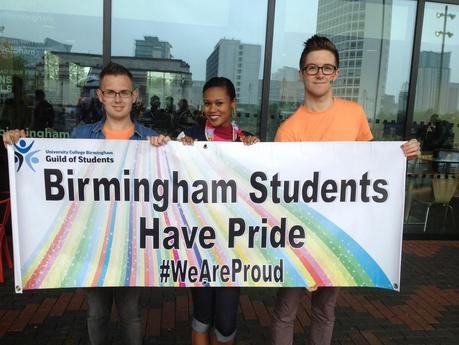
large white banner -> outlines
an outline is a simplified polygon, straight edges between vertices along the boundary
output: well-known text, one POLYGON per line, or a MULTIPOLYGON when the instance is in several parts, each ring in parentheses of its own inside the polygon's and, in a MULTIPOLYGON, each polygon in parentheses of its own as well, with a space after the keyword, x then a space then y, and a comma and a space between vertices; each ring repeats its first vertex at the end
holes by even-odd
POLYGON ((16 290, 65 287, 116 286, 365 286, 399 290, 406 160, 398 142, 264 143, 247 146, 237 143, 198 142, 192 147, 174 141, 158 149, 143 141, 48 139, 22 139, 8 150, 12 205, 16 290))

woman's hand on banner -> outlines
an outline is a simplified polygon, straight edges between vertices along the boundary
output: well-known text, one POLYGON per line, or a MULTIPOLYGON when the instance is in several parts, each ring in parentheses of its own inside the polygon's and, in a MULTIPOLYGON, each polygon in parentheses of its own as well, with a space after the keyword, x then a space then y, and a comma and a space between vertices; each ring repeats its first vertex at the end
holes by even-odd
POLYGON ((245 146, 246 145, 251 145, 260 142, 259 138, 255 136, 245 136, 241 139, 245 146))
POLYGON ((154 136, 148 137, 148 139, 152 145, 157 147, 160 146, 167 144, 170 140, 170 138, 171 137, 160 134, 159 136, 154 136))
POLYGON ((7 145, 11 145, 14 144, 18 142, 20 138, 25 138, 26 136, 26 134, 24 130, 14 129, 16 130, 11 130, 4 132, 3 137, 3 142, 6 149, 7 145))
POLYGON ((187 145, 193 145, 195 140, 191 137, 187 136, 184 136, 179 139, 180 142, 181 140, 182 144, 187 145))
POLYGON ((401 147, 407 159, 408 160, 412 160, 418 158, 421 154, 421 146, 419 141, 415 139, 412 139, 402 145, 401 147))

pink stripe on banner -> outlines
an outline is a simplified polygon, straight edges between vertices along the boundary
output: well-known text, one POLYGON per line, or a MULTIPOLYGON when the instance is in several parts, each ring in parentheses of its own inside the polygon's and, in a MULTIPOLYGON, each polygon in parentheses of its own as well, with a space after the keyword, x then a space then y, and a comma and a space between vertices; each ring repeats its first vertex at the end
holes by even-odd
MULTIPOLYGON (((166 211, 163 213, 166 226, 171 226, 171 224, 168 212, 166 211)), ((172 251, 175 263, 176 262, 179 260, 179 257, 177 249, 173 249, 172 251)), ((185 287, 185 283, 181 282, 179 284, 180 287, 185 287)))
MULTIPOLYGON (((144 264, 145 270, 144 274, 145 286, 152 286, 153 282, 153 273, 152 266, 153 252, 153 248, 151 242, 152 241, 146 241, 146 247, 144 250, 144 264)), ((148 210, 148 206, 144 206, 144 213, 146 214, 148 210)))
POLYGON ((303 265, 306 269, 311 275, 318 286, 326 286, 330 285, 330 281, 326 274, 320 266, 306 250, 302 248, 303 249, 295 249, 294 251, 295 255, 299 258, 303 265))
POLYGON ((97 269, 91 284, 92 287, 98 286, 98 281, 100 278, 107 250, 107 245, 109 240, 110 234, 110 229, 112 222, 113 206, 114 202, 112 201, 111 200, 109 210, 108 221, 106 226, 103 245, 102 250, 99 256, 99 259, 97 263, 97 269))
POLYGON ((136 215, 136 208, 135 208, 133 203, 131 203, 131 212, 130 229, 129 229, 132 234, 131 255, 130 281, 130 286, 134 286, 135 285, 137 272, 136 270, 137 264, 137 253, 136 222, 135 223, 136 215))
MULTIPOLYGON (((162 214, 164 214, 164 217, 166 226, 171 226, 169 215, 170 214, 166 211, 162 214)), ((175 263, 176 262, 178 261, 180 257, 177 249, 173 249, 172 251, 175 263)), ((163 175, 161 174, 160 163, 161 162, 157 162, 158 167, 157 171, 158 177, 159 178, 161 179, 163 175)), ((179 282, 179 286, 181 287, 185 287, 185 283, 183 282, 179 282)), ((173 206, 172 209, 176 211, 174 213, 178 212, 176 210, 177 206, 173 206)), ((167 166, 169 169, 169 165, 167 163, 167 157, 165 157, 167 166)), ((159 157, 159 153, 157 156, 159 157)))
MULTIPOLYGON (((187 258, 188 259, 190 264, 194 266, 198 266, 198 254, 193 251, 199 251, 196 249, 187 250, 187 258)), ((196 205, 192 203, 187 207, 191 207, 193 211, 193 214, 195 214, 197 219, 207 220, 207 216, 206 218, 204 212, 201 212, 199 207, 196 205)), ((190 227, 190 225, 184 215, 182 216, 182 211, 181 213, 179 209, 180 217, 180 219, 183 219, 190 227)), ((207 224, 207 221, 202 223, 207 224)), ((200 208, 203 209, 205 208, 200 208)))

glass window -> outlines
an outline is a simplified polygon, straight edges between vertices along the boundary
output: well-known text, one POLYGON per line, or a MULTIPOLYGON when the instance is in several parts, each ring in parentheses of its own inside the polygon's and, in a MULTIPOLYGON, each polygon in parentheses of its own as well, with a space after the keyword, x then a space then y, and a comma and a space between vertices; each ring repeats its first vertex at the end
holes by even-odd
POLYGON ((419 59, 413 121, 411 128, 412 135, 417 137, 422 143, 422 156, 416 161, 411 163, 408 168, 408 198, 405 215, 405 219, 407 223, 406 230, 410 232, 424 232, 457 233, 457 228, 453 227, 459 220, 457 209, 457 187, 459 172, 459 23, 459 5, 446 4, 427 2, 425 7, 419 59))
MULTIPOLYGON (((0 5, 0 136, 8 129, 20 128, 25 129, 29 137, 68 137, 69 133, 82 118, 84 113, 95 113, 91 95, 97 84, 97 75, 92 66, 101 65, 102 39, 102 2, 95 2, 91 0, 81 0, 76 7, 74 3, 42 0, 31 1, 27 0, 1 0, 0 5)), ((8 180, 6 150, 0 152, 0 190, 8 190, 8 180)))
POLYGON ((340 67, 341 73, 334 85, 335 96, 356 100, 363 105, 376 140, 395 140, 403 138, 406 113, 406 98, 402 97, 405 85, 408 81, 409 77, 416 10, 416 1, 396 0, 386 4, 361 0, 352 2, 344 0, 292 1, 281 0, 276 2, 276 14, 274 35, 269 113, 276 115, 268 120, 268 139, 272 139, 280 122, 294 112, 299 105, 303 103, 303 85, 298 79, 299 60, 303 47, 303 42, 315 33, 327 36, 335 43, 341 55, 340 67), (359 76, 363 77, 354 87, 350 81, 359 76), (364 28, 364 31, 351 31, 352 27, 364 28), (381 121, 376 122, 377 119, 386 120, 386 125, 381 121), (360 60, 354 60, 357 55, 360 60))
POLYGON ((455 62, 459 61, 459 5, 453 5, 433 3, 426 4, 418 69, 414 116, 412 131, 423 143, 423 150, 432 151, 436 149, 459 149, 459 65, 455 62), (437 128, 437 123, 442 125, 437 128))
POLYGON ((236 118, 242 129, 257 134, 261 97, 260 83, 263 60, 266 26, 267 0, 248 1, 240 0, 227 0, 215 2, 210 0, 188 1, 177 0, 161 1, 134 0, 128 3, 120 0, 113 0, 112 41, 113 60, 121 62, 134 73, 135 82, 141 94, 136 115, 146 125, 174 136, 185 128, 194 124, 202 109, 202 88, 205 81, 215 76, 224 76, 235 82, 240 81, 237 112, 247 114, 236 118), (162 120, 157 120, 160 113, 162 120))
POLYGON ((100 111, 95 109, 92 96, 97 85, 97 70, 101 64, 102 40, 102 1, 81 0, 76 7, 73 3, 39 0, 31 2, 27 0, 3 0, 0 4, 0 132, 10 128, 25 128, 31 137, 67 137, 71 129, 81 121, 100 116, 100 111))

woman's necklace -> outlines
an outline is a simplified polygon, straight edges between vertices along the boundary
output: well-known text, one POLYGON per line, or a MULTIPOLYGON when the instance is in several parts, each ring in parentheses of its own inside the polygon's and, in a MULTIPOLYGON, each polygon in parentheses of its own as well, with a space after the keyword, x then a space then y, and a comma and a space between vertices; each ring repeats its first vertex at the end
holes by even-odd
MULTIPOLYGON (((206 121, 205 128, 205 134, 207 141, 222 141, 215 138, 215 133, 216 127, 212 126, 208 121, 206 121)), ((232 141, 236 141, 237 139, 242 140, 245 136, 243 132, 235 122, 234 121, 231 123, 232 129, 232 141)))

